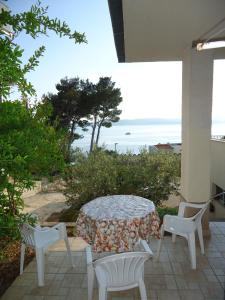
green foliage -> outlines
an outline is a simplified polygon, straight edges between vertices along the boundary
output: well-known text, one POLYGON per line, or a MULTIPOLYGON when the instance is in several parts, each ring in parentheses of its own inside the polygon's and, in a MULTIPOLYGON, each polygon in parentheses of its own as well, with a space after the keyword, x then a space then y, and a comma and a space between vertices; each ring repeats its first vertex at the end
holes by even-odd
POLYGON ((65 194, 69 205, 75 210, 79 209, 82 205, 100 196, 120 194, 129 194, 141 196, 151 200, 158 206, 162 200, 167 200, 169 195, 177 190, 179 184, 180 170, 180 157, 171 153, 150 153, 143 151, 140 155, 124 154, 123 155, 115 154, 111 155, 103 151, 98 150, 93 152, 87 156, 79 152, 76 157, 75 163, 67 169, 65 176, 66 186, 65 194))
POLYGON ((84 92, 84 82, 77 77, 69 79, 67 78, 59 80, 61 81, 56 86, 57 94, 49 94, 43 96, 43 103, 46 105, 50 104, 52 107, 52 113, 49 119, 50 124, 54 126, 58 130, 64 130, 68 135, 68 143, 70 147, 74 140, 80 137, 76 132, 77 127, 81 127, 84 131, 88 124, 87 120, 85 119, 90 112, 94 102, 89 101, 88 102, 89 98, 85 97, 86 91, 84 92))
POLYGON ((65 78, 60 80, 60 83, 56 84, 57 94, 52 94, 44 95, 42 100, 44 106, 52 106, 52 113, 49 117, 49 123, 59 132, 64 132, 65 139, 64 140, 64 156, 66 161, 71 161, 72 151, 71 146, 75 139, 81 138, 81 135, 76 132, 78 126, 83 129, 81 130, 86 130, 88 123, 85 118, 90 111, 89 107, 93 104, 87 101, 87 99, 83 97, 83 86, 82 82, 79 78, 75 78, 69 79, 65 78))
POLYGON ((9 209, 6 205, 3 210, 1 203, 0 208, 0 226, 1 230, 0 234, 0 238, 2 238, 6 237, 14 240, 19 239, 20 235, 19 231, 18 229, 20 224, 27 223, 31 225, 35 225, 36 221, 37 221, 35 217, 34 217, 30 214, 25 214, 19 213, 16 215, 12 215, 14 214, 10 213, 9 209))
POLYGON ((6 102, 0 104, 0 194, 0 227, 9 228, 1 231, 1 234, 10 234, 15 231, 15 237, 18 233, 16 229, 18 223, 25 217, 21 214, 24 204, 21 195, 25 189, 30 189, 33 185, 33 175, 46 176, 61 171, 64 165, 63 157, 59 146, 61 137, 57 135, 52 127, 46 125, 45 118, 40 106, 30 110, 25 104, 18 102, 6 102))
POLYGON ((177 207, 173 208, 175 207, 171 208, 173 207, 157 207, 157 210, 160 220, 163 220, 164 215, 168 214, 171 215, 177 215, 178 213, 178 209, 177 207))
POLYGON ((73 32, 65 22, 62 22, 57 18, 52 19, 47 15, 48 7, 41 7, 41 1, 38 1, 37 4, 31 6, 29 11, 16 14, 12 14, 12 12, 3 9, 0 14, 0 93, 0 97, 7 99, 12 85, 16 85, 21 92, 23 96, 29 95, 33 95, 35 91, 31 83, 26 80, 26 73, 34 69, 39 63, 39 59, 45 50, 44 46, 39 47, 29 59, 27 63, 24 66, 22 62, 22 56, 24 51, 19 45, 12 41, 13 38, 18 36, 22 32, 24 32, 35 39, 41 35, 47 35, 49 31, 53 31, 60 37, 64 36, 75 41, 75 43, 81 43, 86 42, 85 35, 75 31, 73 32), (13 34, 10 36, 5 34, 3 29, 6 27, 11 27, 13 34))
POLYGON ((113 122, 118 122, 121 111, 116 108, 122 100, 120 89, 115 88, 115 83, 111 81, 111 78, 107 77, 101 77, 98 83, 94 84, 87 80, 82 80, 77 77, 72 79, 65 78, 60 80, 60 83, 56 84, 57 94, 49 94, 43 96, 43 103, 51 104, 53 108, 53 112, 50 118, 50 124, 54 125, 57 130, 62 129, 67 132, 68 140, 68 154, 71 154, 71 146, 74 140, 83 137, 76 132, 78 127, 84 131, 88 131, 88 126, 92 126, 92 133, 90 149, 92 152, 94 145, 98 145, 100 130, 102 126, 109 128, 111 127, 113 122))

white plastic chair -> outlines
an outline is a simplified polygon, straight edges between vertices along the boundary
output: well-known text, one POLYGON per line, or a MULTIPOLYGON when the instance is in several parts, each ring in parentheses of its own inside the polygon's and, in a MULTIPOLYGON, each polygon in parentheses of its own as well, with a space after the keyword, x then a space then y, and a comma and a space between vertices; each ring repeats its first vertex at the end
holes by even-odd
POLYGON ((202 226, 201 221, 204 214, 210 202, 210 201, 203 204, 196 204, 184 202, 180 203, 178 212, 178 216, 170 215, 165 215, 163 219, 163 224, 161 227, 161 239, 159 240, 159 244, 156 257, 157 261, 159 259, 162 243, 165 231, 172 233, 172 240, 174 243, 177 235, 187 238, 189 248, 191 265, 192 269, 196 269, 196 255, 195 236, 195 232, 197 231, 201 249, 201 253, 204 254, 204 245, 202 231, 202 226), (185 209, 186 207, 197 208, 201 209, 192 217, 185 218, 184 215, 185 209))
POLYGON ((95 272, 99 286, 99 300, 107 300, 107 291, 120 291, 130 289, 135 287, 139 287, 141 298, 143 300, 147 300, 146 291, 144 281, 144 262, 154 255, 144 239, 139 242, 145 250, 145 252, 129 252, 107 256, 103 258, 98 259, 93 262, 92 257, 91 248, 90 246, 86 247, 87 262, 88 284, 88 300, 92 300, 93 293, 94 277, 95 272))
POLYGON ((38 280, 38 286, 44 286, 44 256, 45 252, 49 246, 53 244, 57 241, 63 239, 65 242, 69 259, 72 265, 73 266, 71 253, 67 235, 65 223, 60 223, 50 228, 46 227, 41 228, 40 226, 33 227, 28 224, 24 224, 19 227, 22 239, 21 249, 20 266, 20 276, 23 272, 24 262, 25 250, 25 246, 29 246, 35 249, 36 255, 37 266, 38 280))

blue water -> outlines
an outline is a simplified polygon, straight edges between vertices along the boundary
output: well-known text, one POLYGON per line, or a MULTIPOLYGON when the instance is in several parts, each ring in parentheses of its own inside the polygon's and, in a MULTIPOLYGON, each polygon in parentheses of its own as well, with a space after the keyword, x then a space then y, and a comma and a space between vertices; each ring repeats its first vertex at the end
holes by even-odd
MULTIPOLYGON (((109 150, 116 150, 120 153, 124 153, 130 151, 133 153, 139 153, 142 148, 148 148, 148 146, 160 143, 181 143, 181 124, 155 124, 153 125, 115 125, 110 128, 102 128, 99 142, 99 146, 105 145, 103 146, 109 150), (125 134, 130 131, 130 136, 125 134)), ((73 146, 74 148, 79 147, 84 151, 88 151, 90 146, 91 136, 91 131, 82 133, 84 137, 81 139, 74 142, 73 146)), ((225 123, 217 123, 212 125, 212 135, 225 135, 225 123)))

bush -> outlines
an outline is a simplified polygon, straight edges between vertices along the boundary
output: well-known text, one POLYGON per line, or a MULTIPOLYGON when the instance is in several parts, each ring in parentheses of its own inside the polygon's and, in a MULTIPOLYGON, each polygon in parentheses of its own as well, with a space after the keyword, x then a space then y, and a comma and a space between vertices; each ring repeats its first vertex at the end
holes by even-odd
POLYGON ((87 156, 81 153, 77 153, 74 165, 67 168, 65 175, 65 179, 66 185, 65 194, 68 204, 75 210, 79 209, 82 205, 92 200, 97 197, 109 195, 123 194, 140 196, 152 200, 158 207, 162 200, 167 200, 169 195, 177 190, 179 184, 180 170, 180 157, 175 154, 169 153, 149 153, 145 151, 136 156, 131 154, 111 155, 103 151, 98 150, 87 156))
POLYGON ((24 103, 16 102, 6 102, 0 103, 0 195, 0 237, 9 236, 14 239, 18 238, 18 223, 26 221, 33 222, 29 215, 23 215, 22 211, 24 204, 21 197, 24 190, 32 188, 34 183, 33 178, 33 174, 40 176, 51 174, 62 169, 64 165, 63 156, 60 147, 60 137, 55 133, 54 129, 46 124, 45 116, 40 107, 35 110, 28 108, 24 103))
POLYGON ((169 207, 157 207, 157 210, 160 220, 163 220, 164 215, 168 214, 171 215, 177 215, 178 213, 178 209, 176 206, 175 208, 169 207))
MULTIPOLYGON (((0 238, 10 238, 11 240, 15 240, 19 239, 20 235, 19 230, 19 225, 24 223, 25 222, 31 224, 29 225, 33 225, 37 222, 36 217, 32 216, 31 214, 27 214, 19 213, 16 215, 13 214, 8 211, 0 206, 0 223, 1 233, 0 238)), ((0 251, 0 261, 1 259, 1 249, 0 251)))

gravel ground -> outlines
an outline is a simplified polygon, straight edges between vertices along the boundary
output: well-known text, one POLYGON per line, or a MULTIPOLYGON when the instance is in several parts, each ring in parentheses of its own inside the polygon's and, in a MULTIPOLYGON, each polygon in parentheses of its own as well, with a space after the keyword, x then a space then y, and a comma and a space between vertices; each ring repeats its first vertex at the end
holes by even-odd
MULTIPOLYGON (((25 203, 24 213, 29 213, 31 212, 38 215, 41 222, 46 221, 47 218, 53 213, 61 212, 64 209, 68 208, 67 204, 66 206, 66 199, 64 195, 62 193, 58 192, 40 192, 40 188, 38 186, 36 189, 26 192, 23 194, 23 198, 25 203)), ((172 207, 177 207, 179 204, 180 200, 180 196, 170 195, 169 200, 162 202, 163 206, 172 207)))
POLYGON ((38 193, 28 196, 23 196, 24 201, 25 205, 24 210, 25 213, 31 213, 31 212, 38 215, 40 223, 46 220, 53 212, 60 212, 64 209, 68 207, 65 202, 66 201, 65 197, 62 193, 58 192, 52 192, 48 193, 38 192, 38 193))

